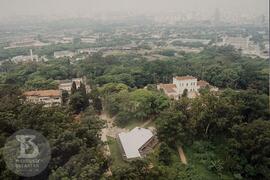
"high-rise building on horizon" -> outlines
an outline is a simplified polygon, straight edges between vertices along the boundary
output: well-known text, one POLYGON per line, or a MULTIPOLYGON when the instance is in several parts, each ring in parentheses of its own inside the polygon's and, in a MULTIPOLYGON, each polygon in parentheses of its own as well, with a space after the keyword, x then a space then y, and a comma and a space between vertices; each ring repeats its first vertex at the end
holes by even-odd
POLYGON ((221 16, 220 11, 217 7, 214 14, 214 24, 219 24, 221 20, 221 16))

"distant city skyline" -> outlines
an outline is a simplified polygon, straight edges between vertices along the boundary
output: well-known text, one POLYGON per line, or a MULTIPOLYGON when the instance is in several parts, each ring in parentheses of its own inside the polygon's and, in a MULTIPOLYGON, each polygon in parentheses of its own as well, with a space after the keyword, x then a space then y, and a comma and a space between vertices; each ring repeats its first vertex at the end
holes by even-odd
POLYGON ((129 16, 136 15, 147 14, 151 15, 156 14, 166 14, 174 12, 192 12, 197 13, 206 17, 212 17, 217 9, 218 9, 220 13, 233 14, 239 16, 258 16, 263 14, 268 16, 269 0, 109 0, 111 1, 103 0, 0 0, 0 19, 8 17, 30 16, 57 17, 90 17, 98 14, 121 13, 131 15, 129 16))

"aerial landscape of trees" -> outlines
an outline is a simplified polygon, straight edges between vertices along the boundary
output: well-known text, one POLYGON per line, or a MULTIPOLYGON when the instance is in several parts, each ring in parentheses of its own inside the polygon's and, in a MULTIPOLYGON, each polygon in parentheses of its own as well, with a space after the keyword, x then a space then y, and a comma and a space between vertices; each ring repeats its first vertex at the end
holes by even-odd
MULTIPOLYGON (((3 63, 0 70, 0 143, 2 148, 6 138, 19 129, 25 128, 36 129, 49 139, 52 149, 52 159, 46 171, 39 178, 62 179, 102 179, 112 163, 102 152, 101 131, 105 124, 98 117, 102 111, 106 111, 110 117, 114 117, 116 126, 123 127, 132 122, 145 122, 149 120, 153 121, 156 127, 160 145, 150 157, 143 160, 128 162, 125 166, 112 169, 113 173, 111 179, 240 179, 269 179, 270 171, 270 157, 269 90, 268 60, 242 56, 238 51, 227 45, 226 47, 207 47, 199 54, 186 53, 181 57, 173 57, 169 60, 148 61, 139 56, 127 55, 105 57, 100 54, 94 54, 86 59, 71 63, 69 59, 57 60, 51 60, 47 62, 33 62, 26 64, 3 63), (40 105, 22 102, 22 92, 26 90, 45 89, 58 89, 58 80, 69 79, 82 76, 86 77, 92 89, 91 93, 87 93, 83 83, 78 89, 73 83, 70 96, 66 93, 65 107, 45 108, 40 105), (207 81, 221 90, 216 93, 205 90, 198 98, 190 99, 184 96, 175 102, 156 89, 155 84, 171 82, 172 76, 191 75, 207 81), (186 166, 178 162, 176 148, 181 145, 186 151, 191 163, 186 166), (74 116, 80 116, 80 122, 74 122, 74 116)), ((0 179, 19 179, 6 168, 0 155, 0 179)), ((173 52, 164 52, 167 56, 171 56, 173 52)))
MULTIPOLYGON (((63 108, 45 108, 41 105, 25 104, 20 100, 20 93, 17 87, 6 85, 1 87, 1 108, 0 112, 1 132, 1 148, 5 142, 5 138, 19 129, 34 129, 39 131, 47 138, 50 143, 51 147, 52 158, 48 167, 42 174, 38 175, 38 179, 45 179, 49 176, 54 179, 59 179, 71 177, 78 178, 93 178, 98 179, 102 177, 107 168, 109 161, 100 152, 100 143, 101 145, 100 134, 101 128, 104 126, 103 121, 99 120, 91 108, 84 112, 81 119, 81 123, 74 123, 70 113, 63 108), (75 162, 80 161, 81 166, 75 162), (77 170, 71 170, 76 166, 77 170), (91 160, 92 164, 88 164, 91 160)), ((19 179, 19 177, 14 175, 11 177, 11 172, 5 166, 1 157, 1 179, 19 179)))

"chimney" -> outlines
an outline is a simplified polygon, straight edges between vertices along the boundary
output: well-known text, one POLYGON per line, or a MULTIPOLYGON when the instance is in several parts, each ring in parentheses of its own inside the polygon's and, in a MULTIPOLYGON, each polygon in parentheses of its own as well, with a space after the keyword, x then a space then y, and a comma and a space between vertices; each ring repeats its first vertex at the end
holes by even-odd
POLYGON ((33 54, 32 49, 30 49, 30 53, 31 61, 33 61, 33 54))

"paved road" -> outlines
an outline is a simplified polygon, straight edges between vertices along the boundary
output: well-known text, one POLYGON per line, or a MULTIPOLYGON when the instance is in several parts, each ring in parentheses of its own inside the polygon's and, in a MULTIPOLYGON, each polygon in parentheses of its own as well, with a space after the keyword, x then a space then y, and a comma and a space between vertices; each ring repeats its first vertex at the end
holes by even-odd
POLYGON ((183 150, 181 146, 179 146, 178 149, 179 156, 181 160, 182 163, 186 165, 187 164, 187 160, 183 150))

